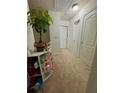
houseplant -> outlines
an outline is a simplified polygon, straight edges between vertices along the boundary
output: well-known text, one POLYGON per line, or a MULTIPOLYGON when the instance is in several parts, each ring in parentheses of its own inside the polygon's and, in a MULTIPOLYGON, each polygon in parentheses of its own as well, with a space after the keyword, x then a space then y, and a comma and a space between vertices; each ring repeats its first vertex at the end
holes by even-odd
POLYGON ((30 10, 30 12, 29 10, 27 14, 28 18, 28 24, 30 24, 34 30, 38 32, 40 36, 39 40, 40 41, 35 43, 35 47, 37 47, 37 51, 42 51, 44 47, 44 45, 42 39, 42 33, 46 33, 44 32, 48 31, 49 25, 51 25, 53 22, 51 17, 48 13, 48 11, 41 7, 39 8, 30 10))

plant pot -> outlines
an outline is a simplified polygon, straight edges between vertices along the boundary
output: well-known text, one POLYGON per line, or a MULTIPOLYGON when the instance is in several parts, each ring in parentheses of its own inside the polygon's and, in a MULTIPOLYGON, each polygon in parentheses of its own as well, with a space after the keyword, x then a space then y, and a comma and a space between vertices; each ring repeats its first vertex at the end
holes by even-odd
POLYGON ((44 47, 37 47, 37 52, 39 52, 44 51, 44 47))
POLYGON ((45 46, 43 42, 37 43, 39 42, 35 42, 34 46, 37 48, 37 52, 45 51, 44 50, 45 46))

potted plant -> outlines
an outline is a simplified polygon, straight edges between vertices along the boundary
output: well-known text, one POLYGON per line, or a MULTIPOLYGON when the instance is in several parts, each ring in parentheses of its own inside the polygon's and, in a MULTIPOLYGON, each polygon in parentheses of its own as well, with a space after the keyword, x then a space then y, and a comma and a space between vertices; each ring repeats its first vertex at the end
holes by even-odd
POLYGON ((46 33, 44 32, 48 31, 49 25, 51 25, 53 23, 52 19, 48 13, 48 11, 43 8, 36 8, 38 9, 33 9, 29 11, 28 10, 27 16, 28 14, 28 22, 32 27, 34 30, 38 32, 40 36, 39 41, 40 42, 36 42, 35 45, 34 43, 35 47, 37 47, 37 51, 42 51, 44 47, 44 44, 42 40, 42 33, 46 33))

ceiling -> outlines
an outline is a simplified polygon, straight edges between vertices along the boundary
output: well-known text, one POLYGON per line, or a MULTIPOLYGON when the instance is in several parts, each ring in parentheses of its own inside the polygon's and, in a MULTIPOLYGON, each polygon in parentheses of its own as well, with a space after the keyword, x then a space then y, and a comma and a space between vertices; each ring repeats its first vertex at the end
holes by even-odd
POLYGON ((62 16, 60 17, 63 19, 67 19, 67 20, 72 18, 74 15, 75 17, 75 15, 82 7, 86 5, 89 0, 28 0, 29 8, 31 9, 42 6, 43 7, 48 10, 58 11, 61 12, 62 16), (77 11, 73 11, 72 8, 72 4, 75 4, 73 3, 78 3, 79 5, 79 10, 77 11))

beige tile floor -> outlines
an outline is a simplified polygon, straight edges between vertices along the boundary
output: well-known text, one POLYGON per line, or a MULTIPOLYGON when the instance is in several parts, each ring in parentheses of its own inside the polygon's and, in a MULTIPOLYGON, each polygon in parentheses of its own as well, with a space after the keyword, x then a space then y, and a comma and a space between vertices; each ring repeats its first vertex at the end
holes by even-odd
POLYGON ((53 75, 45 82, 44 92, 39 91, 38 93, 85 93, 85 91, 89 75, 90 69, 90 67, 83 62, 78 58, 73 55, 72 54, 71 52, 66 49, 61 49, 63 50, 60 50, 59 54, 55 55, 54 58, 54 66, 55 66, 53 75))

